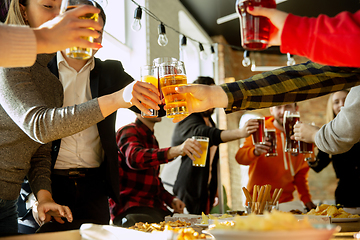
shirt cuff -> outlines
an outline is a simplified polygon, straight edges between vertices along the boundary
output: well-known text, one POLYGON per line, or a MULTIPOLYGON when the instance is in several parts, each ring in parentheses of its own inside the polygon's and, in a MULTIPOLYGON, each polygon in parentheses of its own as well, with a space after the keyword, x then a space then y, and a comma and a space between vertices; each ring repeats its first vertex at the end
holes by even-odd
POLYGON ((228 99, 228 105, 226 109, 225 110, 226 113, 229 113, 241 110, 242 103, 244 96, 244 95, 240 86, 238 82, 234 82, 232 83, 228 83, 220 85, 220 86, 224 91, 227 95, 228 99))

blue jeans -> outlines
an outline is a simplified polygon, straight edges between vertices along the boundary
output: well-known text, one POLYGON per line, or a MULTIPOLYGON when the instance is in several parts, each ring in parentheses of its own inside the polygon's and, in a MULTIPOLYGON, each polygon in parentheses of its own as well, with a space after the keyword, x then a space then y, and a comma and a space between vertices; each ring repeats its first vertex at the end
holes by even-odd
POLYGON ((0 236, 10 235, 19 233, 18 232, 18 224, 17 219, 18 215, 17 208, 17 199, 15 200, 4 200, 0 199, 0 236))

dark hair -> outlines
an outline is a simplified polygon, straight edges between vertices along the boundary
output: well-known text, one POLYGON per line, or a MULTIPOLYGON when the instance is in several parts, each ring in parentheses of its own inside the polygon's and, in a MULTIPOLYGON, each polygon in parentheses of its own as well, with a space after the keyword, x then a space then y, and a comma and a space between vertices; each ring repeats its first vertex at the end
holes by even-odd
POLYGON ((210 77, 204 76, 200 76, 192 83, 199 84, 210 85, 214 85, 215 83, 214 79, 210 77))

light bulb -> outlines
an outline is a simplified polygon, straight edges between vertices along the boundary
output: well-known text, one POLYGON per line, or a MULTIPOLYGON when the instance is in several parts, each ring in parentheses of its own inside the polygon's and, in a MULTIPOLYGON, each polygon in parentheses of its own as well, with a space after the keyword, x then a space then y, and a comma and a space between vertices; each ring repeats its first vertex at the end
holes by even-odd
POLYGON ((158 40, 158 44, 161 46, 166 46, 168 42, 168 40, 166 36, 165 26, 164 26, 162 22, 159 26, 158 31, 159 35, 158 40))
POLYGON ((181 40, 180 47, 181 50, 185 50, 183 49, 185 48, 187 44, 187 40, 186 36, 183 36, 181 40))
POLYGON ((139 7, 135 9, 134 16, 134 20, 131 27, 133 31, 137 31, 136 32, 140 30, 141 28, 141 22, 140 22, 142 15, 142 10, 140 6, 137 6, 139 7))
POLYGON ((296 64, 296 63, 293 57, 290 53, 287 53, 287 66, 291 66, 296 64))
POLYGON ((216 62, 218 60, 217 53, 216 55, 215 50, 213 46, 211 46, 210 50, 211 48, 211 60, 212 62, 216 62))
POLYGON ((250 58, 249 57, 245 57, 242 61, 242 65, 245 67, 246 67, 250 66, 251 62, 250 58))
POLYGON ((202 44, 203 43, 199 43, 200 55, 200 59, 205 60, 203 61, 207 60, 208 56, 206 52, 205 53, 204 48, 202 44))

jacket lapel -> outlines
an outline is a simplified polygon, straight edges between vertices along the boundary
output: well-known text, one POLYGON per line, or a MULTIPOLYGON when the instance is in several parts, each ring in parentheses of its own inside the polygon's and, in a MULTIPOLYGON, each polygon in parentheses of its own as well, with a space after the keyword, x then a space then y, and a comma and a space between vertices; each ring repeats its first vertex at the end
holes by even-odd
POLYGON ((100 73, 99 75, 101 68, 101 62, 99 61, 95 58, 95 65, 94 69, 90 72, 90 86, 92 97, 92 98, 96 98, 99 97, 99 87, 100 73))

